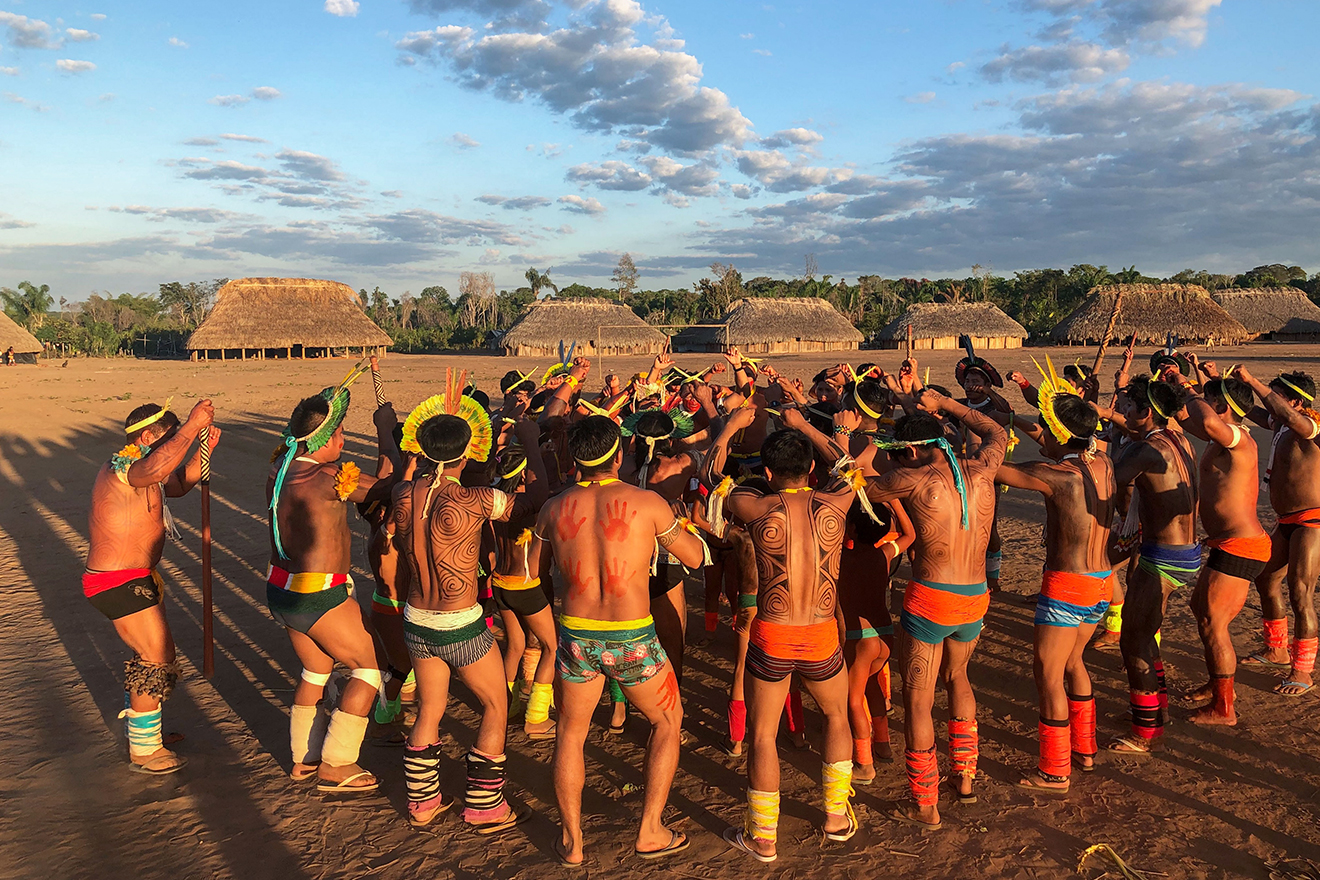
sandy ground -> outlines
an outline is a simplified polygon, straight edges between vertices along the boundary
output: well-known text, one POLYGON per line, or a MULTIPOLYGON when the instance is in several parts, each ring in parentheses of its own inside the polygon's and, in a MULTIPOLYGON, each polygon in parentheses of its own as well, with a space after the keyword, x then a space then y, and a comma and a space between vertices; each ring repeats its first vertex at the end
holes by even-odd
MULTIPOLYGON (((385 779, 379 796, 344 803, 288 781, 287 709, 298 667, 287 641, 264 607, 266 532, 262 491, 269 455, 293 403, 343 376, 346 361, 211 363, 79 360, 0 370, 0 655, 10 681, 0 698, 5 747, 0 753, 0 851, 5 877, 139 877, 540 877, 567 874, 550 858, 556 818, 549 768, 552 745, 509 734, 510 794, 538 815, 514 832, 492 841, 467 832, 452 814, 430 831, 414 832, 406 825, 400 750, 364 745, 362 763, 385 779), (225 436, 215 458, 212 506, 214 524, 216 676, 201 678, 199 501, 196 494, 173 503, 185 540, 167 547, 162 568, 184 675, 166 710, 166 729, 186 732, 184 772, 155 780, 128 772, 120 721, 123 649, 110 624, 81 597, 78 580, 85 554, 87 498, 96 469, 122 442, 117 428, 133 406, 171 395, 182 412, 202 395, 213 399, 225 436)), ((1320 762, 1314 696, 1290 700, 1269 694, 1275 675, 1240 672, 1237 729, 1197 729, 1175 707, 1163 754, 1139 765, 1103 761, 1062 799, 1020 793, 1012 783, 1036 762, 1036 712, 1031 674, 1031 607, 1041 567, 1040 504, 1016 493, 1003 506, 1005 596, 993 605, 970 674, 978 695, 984 777, 977 806, 959 807, 943 795, 945 829, 930 835, 886 821, 883 814, 906 792, 901 758, 855 798, 863 830, 850 844, 823 845, 819 833, 819 754, 785 748, 780 858, 769 872, 725 847, 719 832, 740 818, 745 785, 743 762, 719 751, 733 640, 724 624, 710 648, 691 648, 684 698, 694 745, 685 750, 667 815, 694 839, 690 851, 663 864, 639 862, 629 852, 639 806, 644 725, 634 720, 622 739, 593 734, 588 746, 588 876, 760 877, 1060 877, 1074 874, 1080 853, 1091 843, 1110 843, 1137 868, 1174 878, 1266 877, 1266 861, 1320 857, 1316 768, 1320 762)), ((491 357, 394 356, 383 361, 388 391, 401 414, 435 387, 446 366, 466 366, 488 390, 508 368, 532 363, 491 357)), ((1206 677, 1186 593, 1172 599, 1163 645, 1174 699, 1206 677)), ((1090 652, 1103 736, 1125 730, 1126 687, 1116 655, 1090 652)), ((1317 370, 1315 347, 1261 345, 1213 352, 1221 364, 1242 360, 1267 376, 1286 366, 1317 370)), ((461 791, 462 755, 474 731, 471 698, 460 688, 446 724, 445 790, 461 791)), ((349 419, 350 451, 366 463, 371 390, 364 379, 349 419)), ((1234 629, 1240 654, 1258 646, 1260 611, 1254 592, 1234 629)), ((780 370, 807 377, 832 357, 776 358, 780 370)), ((952 352, 932 356, 932 380, 952 385, 952 352)), ((995 356, 1000 368, 1032 370, 1025 350, 995 356)), ((359 542, 354 558, 360 600, 371 593, 359 542)), ((692 631, 701 629, 700 589, 689 585, 692 631)), ((897 352, 864 352, 855 357, 896 365, 897 352)), ((610 370, 641 369, 641 360, 609 359, 610 370)), ((679 355, 680 366, 708 364, 708 356, 679 355)), ((808 703, 809 734, 819 738, 819 720, 808 703)), ((894 724, 894 748, 902 756, 901 724, 894 724)), ((1083 350, 1054 352, 1065 363, 1083 350)))

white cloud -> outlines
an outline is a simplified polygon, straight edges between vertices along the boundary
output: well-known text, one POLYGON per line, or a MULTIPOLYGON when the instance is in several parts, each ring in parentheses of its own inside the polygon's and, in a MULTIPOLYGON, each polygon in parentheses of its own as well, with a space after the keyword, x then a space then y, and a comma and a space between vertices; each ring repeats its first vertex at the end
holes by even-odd
POLYGON ((242 95, 234 94, 229 95, 216 95, 207 102, 215 105, 229 107, 240 106, 248 103, 250 99, 242 95))
POLYGON ((173 47, 186 49, 190 47, 188 43, 175 36, 171 36, 168 41, 168 44, 173 47))
POLYGON ((32 102, 12 92, 2 92, 0 95, 5 101, 29 107, 36 112, 44 112, 49 109, 46 105, 32 102))
MULTIPOLYGON (((713 165, 706 163, 684 165, 666 156, 648 156, 640 158, 639 163, 646 167, 652 178, 662 184, 665 189, 686 196, 714 196, 718 191, 718 171, 713 165)), ((681 207, 688 207, 685 202, 681 207)))
POLYGON ((927 91, 903 97, 904 102, 912 104, 928 104, 934 101, 938 95, 932 91, 927 91))
POLYGON ((584 163, 570 167, 565 175, 567 180, 584 185, 591 184, 602 190, 635 191, 644 189, 651 185, 652 179, 649 175, 624 162, 617 160, 608 160, 600 163, 584 163))
POLYGON ((981 72, 990 82, 1002 82, 1005 78, 1020 81, 1039 81, 1049 84, 1062 84, 1068 82, 1096 82, 1112 74, 1120 73, 1130 65, 1130 56, 1121 48, 1106 48, 1096 43, 1074 40, 1063 44, 1044 46, 1031 46, 1015 49, 1004 46, 1001 55, 981 67, 981 72))
POLYGON ((339 17, 355 17, 358 13, 360 6, 357 0, 325 0, 324 7, 324 11, 332 15, 339 17))
POLYGON ((946 74, 951 75, 955 74, 958 71, 966 67, 966 63, 961 61, 955 62, 948 65, 945 69, 946 74))
MULTIPOLYGON (((751 124, 730 102, 722 91, 701 85, 702 67, 694 56, 672 49, 672 31, 663 17, 646 15, 636 0, 609 0, 599 3, 575 4, 567 26, 548 32, 503 32, 452 25, 410 33, 396 44, 401 51, 446 67, 459 83, 509 101, 537 100, 581 130, 621 134, 672 153, 699 154, 719 146, 741 146, 751 135, 751 124), (650 27, 650 43, 641 29, 650 27)), ((522 0, 471 2, 434 0, 413 4, 439 11, 467 8, 492 13, 496 7, 530 9, 522 0)))
POLYGON ((755 179, 770 191, 783 193, 804 190, 845 179, 852 175, 848 169, 810 166, 800 161, 793 161, 779 150, 736 150, 731 152, 740 171, 744 174, 755 179))
POLYGON ((484 204, 500 207, 507 210, 527 210, 549 206, 552 202, 547 198, 536 196, 508 197, 496 195, 483 195, 475 198, 475 200, 484 204))
POLYGON ((186 145, 195 146, 214 146, 218 145, 219 141, 213 138, 205 137, 193 137, 182 142, 186 145))
POLYGON ((466 134, 459 132, 452 135, 449 139, 450 143, 461 149, 467 149, 479 147, 481 146, 480 142, 466 134))
POLYGON ((763 138, 760 142, 762 146, 768 149, 778 149, 790 146, 810 147, 824 140, 824 136, 815 131, 799 127, 778 131, 768 138, 763 138))
POLYGON ((11 76, 20 76, 20 69, 17 67, 0 67, 0 75, 11 76))
POLYGON ((90 42, 100 40, 100 35, 87 30, 75 28, 67 28, 66 33, 70 42, 90 42))
POLYGON ((575 195, 565 195, 556 200, 563 206, 563 210, 588 215, 598 215, 605 212, 605 208, 596 198, 585 198, 575 195))
POLYGON ((229 133, 225 133, 218 136, 222 139, 232 141, 254 143, 269 143, 266 139, 250 135, 229 133))
POLYGON ((10 230, 11 229, 30 228, 36 225, 30 222, 20 220, 0 211, 0 229, 10 230))
POLYGON ((0 23, 6 30, 8 44, 16 48, 47 49, 57 49, 63 45, 63 40, 53 38, 53 29, 46 21, 30 19, 25 16, 0 10, 0 23))
POLYGON ((761 48, 752 49, 752 53, 764 57, 771 57, 773 53, 769 50, 761 48))
POLYGON ((100 13, 94 13, 89 16, 92 20, 99 21, 103 21, 107 19, 107 15, 100 13))
POLYGON ((266 101, 270 101, 282 97, 282 93, 278 89, 267 86, 263 86, 254 88, 251 93, 251 97, 257 100, 266 101))
POLYGON ((72 73, 80 73, 92 71, 96 69, 96 65, 90 61, 69 59, 59 59, 56 63, 57 68, 65 72, 72 73))

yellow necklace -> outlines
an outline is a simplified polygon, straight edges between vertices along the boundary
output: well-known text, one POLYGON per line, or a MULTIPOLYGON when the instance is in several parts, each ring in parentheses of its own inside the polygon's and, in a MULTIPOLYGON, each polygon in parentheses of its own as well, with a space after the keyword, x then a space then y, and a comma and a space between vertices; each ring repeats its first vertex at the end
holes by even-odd
POLYGON ((602 480, 595 480, 581 481, 577 482, 577 486, 585 488, 593 485, 606 486, 615 483, 620 482, 618 478, 607 478, 602 480))

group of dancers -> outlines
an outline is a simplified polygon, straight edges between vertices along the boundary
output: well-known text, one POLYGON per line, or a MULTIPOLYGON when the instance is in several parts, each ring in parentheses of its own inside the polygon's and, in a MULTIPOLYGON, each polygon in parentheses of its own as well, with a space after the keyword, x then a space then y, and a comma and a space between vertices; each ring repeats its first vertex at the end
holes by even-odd
MULTIPOLYGON (((527 816, 506 799, 506 745, 511 717, 531 740, 554 740, 553 774, 562 830, 555 852, 566 867, 583 864, 584 742, 607 684, 614 707, 609 730, 620 732, 629 705, 651 725, 636 854, 645 860, 674 855, 691 842, 662 818, 684 739, 682 686, 687 616, 683 571, 705 577, 705 640, 717 631, 722 597, 728 602, 738 650, 728 698, 728 754, 747 756, 746 812, 724 835, 729 845, 766 864, 777 858, 780 720, 805 745, 799 687, 806 687, 823 719, 821 782, 824 837, 846 842, 859 830, 850 798, 890 760, 891 656, 901 680, 904 752, 910 797, 890 818, 932 831, 941 825, 934 703, 937 682, 947 689, 950 796, 974 803, 979 748, 976 703, 967 669, 999 580, 998 498, 1009 487, 1043 496, 1045 565, 1035 613, 1034 670, 1039 700, 1039 764, 1017 783, 1027 790, 1067 793, 1072 769, 1093 770, 1100 749, 1086 649, 1120 650, 1130 684, 1131 730, 1104 745, 1107 756, 1138 759, 1160 750, 1168 705, 1159 635, 1169 596, 1186 586, 1205 647, 1208 683, 1191 695, 1193 723, 1234 725, 1235 650, 1228 632, 1254 581, 1262 595, 1264 647, 1241 662, 1287 671, 1275 694, 1293 698, 1312 690, 1318 631, 1312 596, 1320 559, 1320 422, 1310 376, 1287 372, 1265 384, 1240 365, 1227 371, 1169 346, 1151 356, 1149 373, 1133 376, 1130 344, 1107 403, 1092 368, 1044 364, 1038 383, 1010 371, 1024 404, 1009 404, 1002 375, 970 346, 954 372, 961 397, 922 378, 910 352, 896 371, 839 363, 804 383, 732 348, 706 370, 688 374, 664 354, 631 379, 609 374, 600 393, 586 393, 591 361, 565 353, 545 372, 508 371, 497 408, 460 373, 400 420, 377 386, 377 463, 366 471, 342 457, 351 383, 368 365, 295 406, 267 478, 270 532, 267 603, 303 665, 290 712, 291 778, 337 794, 368 794, 381 784, 358 760, 368 729, 403 741, 409 823, 423 828, 461 801, 440 788, 440 725, 455 675, 480 703, 481 719, 467 755, 461 819, 481 835, 508 831, 527 816), (368 612, 354 595, 348 505, 365 520, 375 589, 368 612), (1257 518, 1258 455, 1251 424, 1273 431, 1266 482, 1279 525, 1268 535, 1257 518), (889 585, 905 558, 911 566, 898 620, 890 619, 889 585), (1039 457, 1025 456, 1019 434, 1039 447, 1039 457), (1206 442, 1198 463, 1188 435, 1206 442)), ((185 764, 162 732, 161 709, 179 675, 156 569, 171 521, 164 498, 184 495, 199 481, 201 445, 219 441, 211 402, 200 401, 182 422, 165 403, 138 406, 125 421, 127 444, 100 469, 93 489, 85 593, 134 653, 125 670, 125 723, 132 768, 148 774, 173 773, 185 764)))

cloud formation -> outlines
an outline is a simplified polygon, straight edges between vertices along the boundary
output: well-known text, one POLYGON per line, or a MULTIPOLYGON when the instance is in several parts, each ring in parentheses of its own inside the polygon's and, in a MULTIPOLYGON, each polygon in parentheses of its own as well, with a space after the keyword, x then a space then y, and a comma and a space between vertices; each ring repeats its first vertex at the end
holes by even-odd
POLYGON ((92 71, 96 69, 96 65, 90 61, 69 59, 59 59, 56 63, 57 68, 68 73, 82 73, 92 71))
POLYGON ((87 30, 75 28, 67 28, 66 33, 67 37, 70 42, 90 42, 100 40, 100 35, 87 30))
MULTIPOLYGON (((445 68, 460 84, 510 102, 537 101, 583 131, 618 134, 674 154, 696 155, 721 146, 741 146, 751 135, 751 124, 720 90, 701 85, 701 66, 695 57, 684 52, 664 18, 647 16, 635 0, 589 0, 570 14, 566 25, 555 30, 479 31, 471 27, 450 24, 408 34, 395 45, 411 60, 424 60, 445 68)), ((532 4, 518 0, 428 0, 413 7, 434 12, 469 11, 488 14, 504 10, 514 17, 531 13, 544 26, 543 3, 532 4)))
POLYGON ((510 210, 527 210, 548 206, 552 203, 548 198, 537 196, 507 197, 496 195, 482 195, 475 198, 475 201, 485 204, 510 210))
POLYGON ((0 11, 0 25, 6 29, 6 42, 14 48, 27 49, 56 49, 62 47, 63 40, 54 37, 54 31, 47 22, 6 11, 0 11))
POLYGON ((449 140, 451 144, 461 149, 469 149, 482 146, 475 138, 463 133, 459 132, 452 135, 449 140))
POLYGON ((339 17, 355 17, 359 10, 359 3, 355 0, 325 0, 324 5, 324 11, 332 15, 339 17))
POLYGON ((594 198, 586 198, 576 195, 565 195, 556 200, 563 206, 563 210, 571 212, 588 215, 598 215, 604 213, 606 209, 603 204, 594 198))

